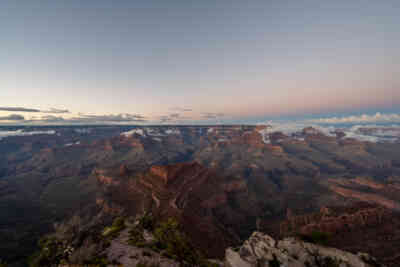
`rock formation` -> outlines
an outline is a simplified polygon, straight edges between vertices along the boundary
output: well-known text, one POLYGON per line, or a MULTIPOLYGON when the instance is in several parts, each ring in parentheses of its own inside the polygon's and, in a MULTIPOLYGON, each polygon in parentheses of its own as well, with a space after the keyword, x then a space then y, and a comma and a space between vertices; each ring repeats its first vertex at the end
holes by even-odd
POLYGON ((333 248, 320 246, 310 243, 304 242, 294 238, 287 238, 277 241, 268 235, 258 232, 254 232, 250 238, 240 247, 236 249, 230 248, 226 250, 225 260, 226 266, 231 267, 292 267, 317 267, 326 266, 339 267, 343 266, 350 267, 373 267, 383 266, 376 262, 376 260, 364 253, 354 254, 333 248))

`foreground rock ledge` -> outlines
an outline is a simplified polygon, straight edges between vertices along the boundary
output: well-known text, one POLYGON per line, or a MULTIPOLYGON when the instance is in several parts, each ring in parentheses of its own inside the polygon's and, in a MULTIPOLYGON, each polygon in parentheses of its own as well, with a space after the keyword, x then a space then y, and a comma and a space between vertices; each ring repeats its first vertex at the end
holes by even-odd
POLYGON ((380 264, 367 254, 360 253, 357 255, 337 249, 322 246, 304 242, 294 238, 286 238, 282 240, 276 241, 268 235, 258 232, 254 232, 250 238, 238 249, 230 248, 226 250, 225 261, 226 267, 259 267, 263 266, 268 267, 320 267, 324 266, 335 267, 384 267, 380 264))

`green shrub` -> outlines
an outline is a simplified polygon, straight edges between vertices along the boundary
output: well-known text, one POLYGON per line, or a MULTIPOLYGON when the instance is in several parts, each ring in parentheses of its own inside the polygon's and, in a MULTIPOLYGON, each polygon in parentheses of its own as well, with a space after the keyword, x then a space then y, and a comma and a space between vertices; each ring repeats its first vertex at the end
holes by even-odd
POLYGON ((153 231, 155 226, 155 222, 153 217, 151 213, 145 213, 139 220, 139 224, 138 226, 149 231, 153 231))
POLYGON ((181 262, 186 262, 195 265, 198 261, 199 257, 194 249, 189 242, 186 237, 179 229, 179 225, 177 221, 170 218, 165 222, 161 223, 155 230, 154 234, 158 242, 158 247, 165 250, 164 255, 170 258, 177 260, 181 262))
POLYGON ((109 227, 105 227, 105 228, 102 233, 102 236, 105 237, 110 237, 112 238, 117 236, 119 232, 123 230, 125 227, 125 221, 123 218, 119 217, 117 217, 113 222, 113 224, 109 227))
POLYGON ((136 267, 158 267, 161 266, 157 263, 150 263, 152 264, 145 262, 142 261, 138 263, 137 262, 136 267))
MULTIPOLYGON (((212 267, 218 266, 218 264, 208 262, 207 260, 203 258, 199 252, 194 248, 189 240, 180 228, 179 224, 175 219, 171 218, 163 222, 156 224, 154 219, 151 214, 146 213, 139 219, 139 223, 129 231, 129 236, 128 243, 133 246, 150 248, 150 249, 159 253, 165 257, 172 259, 179 262, 184 266, 189 266, 212 267), (152 242, 146 242, 143 236, 143 231, 145 230, 152 232, 156 240, 152 242)), ((145 262, 141 262, 136 266, 147 266, 145 262)), ((147 254, 147 252, 143 252, 147 254)))
POLYGON ((128 243, 133 246, 143 247, 147 245, 152 245, 150 244, 146 244, 143 235, 143 231, 146 230, 151 232, 153 231, 155 226, 155 222, 153 216, 149 213, 145 213, 139 220, 138 224, 132 228, 129 232, 129 238, 128 243))
POLYGON ((40 251, 31 256, 28 260, 29 266, 33 267, 46 266, 56 265, 65 257, 64 252, 64 246, 62 242, 53 237, 45 237, 40 239, 38 243, 40 248, 40 251))
POLYGON ((85 266, 91 266, 102 267, 106 267, 110 264, 109 263, 107 259, 106 256, 102 255, 98 255, 87 261, 84 261, 85 266))
POLYGON ((273 255, 273 259, 269 261, 269 266, 272 267, 280 267, 281 265, 281 264, 277 258, 275 254, 273 255))
POLYGON ((113 222, 112 227, 121 228, 125 226, 125 222, 124 218, 120 217, 117 217, 113 222))
POLYGON ((327 245, 328 242, 330 238, 330 235, 327 233, 317 231, 313 231, 311 234, 305 235, 304 234, 300 235, 300 237, 303 241, 316 244, 323 245, 327 245))
POLYGON ((132 245, 133 246, 139 246, 145 242, 142 230, 138 227, 134 227, 136 228, 132 228, 129 232, 129 237, 128 244, 132 245))
POLYGON ((324 267, 338 267, 340 266, 340 262, 336 259, 330 257, 327 257, 320 259, 316 262, 317 266, 324 267))

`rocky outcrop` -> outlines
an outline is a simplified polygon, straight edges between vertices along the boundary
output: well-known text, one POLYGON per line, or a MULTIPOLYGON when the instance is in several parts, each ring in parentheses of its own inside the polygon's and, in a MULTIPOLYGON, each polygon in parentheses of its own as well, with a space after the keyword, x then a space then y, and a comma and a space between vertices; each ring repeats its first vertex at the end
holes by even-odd
POLYGON ((281 132, 274 132, 270 134, 269 137, 272 143, 280 143, 280 142, 289 138, 290 137, 281 132))
POLYGON ((259 132, 255 131, 251 131, 253 132, 246 132, 241 136, 241 140, 243 143, 253 147, 262 148, 265 146, 262 136, 259 132))
POLYGON ((322 134, 321 131, 318 130, 312 127, 307 127, 303 129, 302 134, 305 135, 320 135, 322 134))
POLYGON ((247 185, 245 181, 243 180, 239 180, 237 181, 233 181, 223 184, 223 189, 224 187, 225 192, 229 193, 232 192, 236 192, 243 191, 247 190, 247 185))
POLYGON ((167 166, 152 166, 150 169, 150 173, 153 175, 158 176, 163 179, 164 183, 166 184, 168 181, 168 170, 167 166))
POLYGON ((342 196, 347 198, 351 198, 370 203, 376 203, 385 207, 399 211, 400 211, 400 204, 396 201, 391 200, 384 197, 376 194, 359 192, 354 190, 349 189, 334 185, 331 185, 329 188, 334 192, 342 196))
POLYGON ((357 203, 348 207, 324 207, 318 212, 301 215, 296 215, 290 214, 287 219, 280 224, 280 236, 287 237, 296 235, 308 238, 318 235, 324 236, 324 244, 341 249, 356 253, 361 250, 370 254, 375 257, 388 266, 399 266, 396 264, 400 259, 400 255, 397 248, 400 244, 400 214, 394 211, 381 206, 365 203, 357 203))
MULTIPOLYGON (((120 266, 148 266, 171 267, 177 267, 181 266, 179 263, 160 254, 149 248, 133 246, 127 242, 130 238, 129 227, 128 229, 123 230, 117 238, 111 240, 110 245, 105 252, 106 252, 107 258, 109 262, 118 262, 120 266)), ((154 236, 146 231, 145 230, 146 235, 145 236, 144 241, 150 243, 154 240, 154 236)))
POLYGON ((93 172, 97 179, 100 184, 108 186, 116 186, 120 184, 120 182, 112 177, 106 175, 106 173, 104 170, 96 169, 93 172))
POLYGON ((285 221, 281 223, 280 231, 283 236, 295 234, 310 234, 317 231, 332 234, 350 230, 361 227, 369 226, 371 227, 378 226, 393 217, 393 215, 391 211, 382 207, 361 203, 352 208, 344 209, 338 211, 333 208, 322 207, 319 212, 303 215, 291 216, 285 221))
POLYGON ((116 215, 123 213, 124 209, 120 206, 113 203, 108 203, 110 202, 100 197, 99 197, 97 198, 96 199, 96 204, 101 210, 107 214, 116 215))
POLYGON ((333 248, 325 247, 301 241, 294 238, 287 238, 277 241, 265 234, 258 232, 254 232, 250 238, 238 249, 230 248, 226 250, 225 261, 227 267, 263 267, 261 266, 299 267, 343 266, 352 267, 372 267, 383 266, 377 262, 367 254, 360 253, 356 255, 351 253, 333 248))
POLYGON ((273 153, 278 154, 283 154, 284 152, 283 148, 282 147, 278 145, 267 144, 265 145, 267 149, 273 153))

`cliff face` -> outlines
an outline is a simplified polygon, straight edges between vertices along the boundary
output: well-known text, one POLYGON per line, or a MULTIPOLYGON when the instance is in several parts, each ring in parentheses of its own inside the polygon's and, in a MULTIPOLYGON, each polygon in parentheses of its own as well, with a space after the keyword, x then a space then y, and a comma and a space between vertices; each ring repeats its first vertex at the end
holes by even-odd
POLYGON ((374 206, 361 203, 359 205, 346 209, 346 208, 335 210, 335 208, 321 208, 320 212, 310 214, 295 216, 291 216, 285 221, 281 223, 281 228, 280 230, 282 235, 287 235, 291 233, 309 234, 315 231, 334 233, 351 230, 361 227, 376 227, 391 219, 395 216, 392 211, 379 206, 374 206))
POLYGON ((304 242, 293 238, 287 238, 277 241, 271 237, 256 231, 240 248, 236 249, 230 248, 226 250, 225 262, 227 267, 259 267, 280 266, 303 267, 337 266, 360 267, 373 267, 383 266, 377 262, 367 254, 360 253, 357 255, 337 249, 326 247, 304 242))
MULTIPOLYGON (((327 233, 331 237, 327 243, 331 246, 345 249, 355 253, 365 247, 365 251, 389 264, 399 259, 394 248, 400 245, 400 234, 396 228, 400 223, 397 211, 398 203, 396 199, 397 179, 393 178, 390 184, 379 182, 361 177, 351 179, 337 178, 322 179, 316 173, 315 180, 322 186, 318 187, 302 176, 289 176, 291 167, 283 171, 275 170, 269 173, 270 180, 262 177, 266 173, 255 166, 252 174, 255 178, 260 172, 260 180, 255 180, 221 174, 220 169, 208 168, 196 162, 188 162, 166 165, 153 165, 144 171, 132 173, 126 165, 121 165, 112 170, 98 170, 94 172, 103 191, 97 202, 105 212, 112 214, 125 214, 132 216, 150 210, 159 220, 173 217, 180 221, 185 231, 197 246, 213 257, 221 257, 226 247, 237 244, 258 228, 277 236, 311 235, 315 232, 327 233), (286 220, 279 219, 277 230, 266 230, 271 219, 262 217, 268 202, 275 207, 285 202, 293 207, 294 213, 289 207, 286 220), (313 203, 309 200, 312 209, 318 207, 321 211, 311 213, 304 208, 306 204, 305 199, 293 200, 289 197, 297 197, 300 190, 308 190, 312 184, 312 194, 322 194, 318 199, 321 203, 313 203), (322 206, 322 202, 333 203, 336 201, 343 207, 330 207, 322 206), (275 194, 276 190, 280 190, 282 194, 275 194), (376 250, 381 246, 386 248, 383 250, 376 250), (393 196, 393 200, 388 198, 393 196)), ((307 174, 310 170, 296 170, 296 172, 307 174)), ((241 168, 232 164, 231 169, 241 168)))
POLYGON ((400 211, 400 199, 399 195, 400 191, 396 182, 392 183, 381 183, 368 179, 361 177, 357 177, 352 179, 328 179, 326 183, 330 190, 341 196, 345 198, 355 199, 361 201, 374 204, 378 204, 385 207, 389 209, 400 211))
POLYGON ((322 208, 319 212, 302 215, 292 215, 280 224, 280 232, 281 236, 291 236, 296 235, 311 236, 315 233, 323 233, 327 237, 325 241, 328 245, 353 252, 364 251, 376 257, 389 266, 395 266, 400 260, 400 255, 397 248, 400 247, 400 214, 384 207, 365 203, 359 203, 349 207, 340 207, 322 208))
POLYGON ((105 212, 109 211, 113 214, 123 213, 129 216, 134 216, 145 211, 150 211, 160 220, 173 217, 180 221, 186 233, 190 236, 194 243, 212 256, 221 256, 227 246, 237 243, 240 239, 241 229, 240 224, 246 222, 248 216, 253 216, 258 211, 256 207, 249 208, 251 204, 248 198, 248 188, 245 180, 219 175, 214 171, 194 162, 162 166, 153 166, 146 171, 137 174, 131 177, 119 176, 110 177, 105 171, 98 170, 95 172, 98 181, 103 189, 103 193, 98 199, 97 203, 105 212), (240 202, 240 207, 234 204, 240 202))

